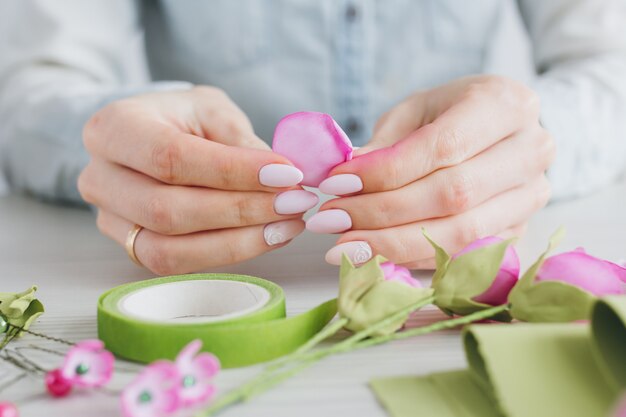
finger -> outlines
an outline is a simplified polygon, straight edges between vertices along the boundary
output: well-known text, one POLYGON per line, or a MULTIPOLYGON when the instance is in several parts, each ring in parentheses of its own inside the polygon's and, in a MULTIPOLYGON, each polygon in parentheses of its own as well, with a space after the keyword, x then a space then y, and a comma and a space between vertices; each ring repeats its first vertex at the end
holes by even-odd
POLYGON ((495 197, 473 209, 458 215, 439 219, 435 219, 379 230, 355 230, 345 233, 338 241, 336 246, 327 252, 326 261, 332 264, 339 264, 342 253, 346 253, 356 263, 363 263, 375 254, 381 254, 393 262, 401 264, 427 259, 434 256, 434 250, 422 236, 421 229, 425 228, 437 241, 451 253, 455 253, 471 242, 481 237, 496 234, 517 224, 526 222, 529 217, 547 203, 550 195, 550 187, 544 175, 528 184, 506 192, 495 197))
POLYGON ((85 145, 91 154, 130 168, 166 184, 199 186, 227 190, 254 191, 274 191, 278 188, 290 187, 298 184, 302 180, 303 174, 285 158, 270 151, 229 146, 186 133, 165 123, 155 121, 142 112, 135 113, 120 103, 106 111, 120 113, 112 116, 101 116, 118 122, 98 125, 98 120, 92 118, 90 126, 86 127, 84 135, 85 145))
POLYGON ((372 138, 366 145, 355 151, 354 156, 362 155, 377 149, 388 147, 406 137, 412 132, 416 130, 424 124, 427 110, 427 102, 425 99, 426 95, 418 93, 411 96, 403 101, 381 116, 373 130, 372 138))
POLYGON ((331 170, 330 176, 342 174, 353 174, 360 178, 365 193, 396 189, 401 187, 439 169, 456 165, 474 156, 515 132, 523 125, 536 122, 538 118, 538 101, 535 94, 520 87, 512 91, 511 83, 499 82, 492 82, 473 85, 461 99, 440 115, 432 122, 420 128, 392 146, 376 150, 357 157, 331 170))
MULTIPOLYGON (((331 200, 322 205, 319 212, 309 219, 306 227, 315 232, 326 230, 333 224, 358 230, 377 229, 411 223, 421 220, 448 216, 461 213, 478 205, 498 194, 521 185, 545 171, 553 158, 554 146, 546 131, 537 126, 535 129, 521 132, 506 140, 499 142, 491 148, 460 165, 439 170, 423 178, 398 189, 378 193, 360 194, 331 200), (337 221, 333 222, 333 217, 342 217, 346 219, 343 223, 337 221)), ((347 229, 336 230, 331 228, 330 232, 338 233, 347 229)))
MULTIPOLYGON (((141 230, 135 241, 135 254, 142 264, 156 274, 163 275, 180 274, 198 271, 213 267, 231 264, 255 257, 269 251, 283 246, 304 230, 304 222, 297 219, 277 222, 264 226, 253 226, 196 233, 182 236, 165 236, 146 229, 141 230)), ((100 230, 121 245, 125 245, 126 236, 134 224, 107 211, 99 211, 97 224, 100 230)))
POLYGON ((193 98, 193 116, 188 119, 194 122, 194 134, 226 145, 243 147, 264 150, 270 150, 270 146, 257 136, 254 132, 252 124, 247 116, 230 98, 223 90, 210 86, 199 86, 188 91, 193 98))
POLYGON ((316 194, 301 190, 289 190, 279 194, 263 192, 222 191, 204 188, 166 185, 144 175, 120 166, 95 159, 82 173, 79 182, 79 188, 85 200, 107 211, 162 234, 177 235, 201 231, 264 224, 286 219, 300 217, 302 213, 316 205, 318 200, 316 194))
MULTIPOLYGON (((527 223, 522 224, 514 226, 503 231, 495 235, 502 238, 502 239, 519 238, 523 237, 527 230, 527 223)), ((410 262, 402 265, 410 269, 417 270, 432 270, 436 269, 436 262, 434 257, 426 259, 417 261, 410 262)))

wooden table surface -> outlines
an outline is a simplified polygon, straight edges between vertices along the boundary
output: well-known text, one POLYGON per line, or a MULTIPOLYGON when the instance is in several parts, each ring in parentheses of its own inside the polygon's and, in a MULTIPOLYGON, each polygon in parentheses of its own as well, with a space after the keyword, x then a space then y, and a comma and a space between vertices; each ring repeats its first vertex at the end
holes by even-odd
MULTIPOLYGON (((151 274, 132 265, 121 248, 99 234, 91 211, 48 205, 20 196, 0 197, 0 291, 20 291, 33 284, 39 285, 39 296, 48 309, 32 330, 76 341, 96 337, 96 302, 99 295, 108 289, 126 282, 150 278, 151 274)), ((454 330, 392 343, 326 359, 253 402, 228 410, 223 416, 270 416, 274 417, 337 416, 385 416, 366 384, 371 378, 389 375, 420 374, 464 367, 465 363, 458 331, 454 330)), ((544 249, 548 237, 560 224, 568 227, 568 235, 560 249, 565 250, 584 245, 590 253, 612 260, 626 259, 626 182, 605 189, 591 196, 576 200, 552 204, 534 218, 527 234, 517 245, 524 268, 544 249)), ((305 233, 285 248, 241 264, 214 270, 254 275, 274 281, 283 287, 287 295, 288 315, 296 314, 336 296, 338 268, 325 264, 323 255, 336 238, 305 233)), ((119 415, 118 400, 112 393, 78 393, 62 400, 51 399, 45 394, 41 378, 27 377, 0 393, 0 400, 11 400, 19 406, 22 417, 94 417, 119 415)), ((258 366, 221 372, 216 381, 221 391, 243 381, 258 371, 258 366)), ((27 335, 11 347, 34 345, 58 350, 64 347, 27 335)), ((45 368, 58 366, 59 357, 34 351, 27 352, 45 368)), ((436 310, 424 310, 411 320, 411 326, 441 318, 436 310)), ((126 368, 112 383, 113 390, 123 386, 132 376, 133 364, 121 364, 126 368)), ((16 375, 15 368, 0 362, 0 384, 16 375)), ((419 273, 419 277, 427 278, 429 274, 419 273)))

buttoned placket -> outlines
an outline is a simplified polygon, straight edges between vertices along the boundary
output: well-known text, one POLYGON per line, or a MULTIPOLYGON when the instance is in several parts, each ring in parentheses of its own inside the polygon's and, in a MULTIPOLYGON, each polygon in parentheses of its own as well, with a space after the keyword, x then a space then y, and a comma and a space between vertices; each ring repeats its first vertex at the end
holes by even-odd
POLYGON ((335 89, 337 104, 339 112, 335 117, 356 146, 363 145, 365 133, 364 118, 366 114, 366 94, 367 90, 365 68, 364 64, 365 58, 364 31, 363 4, 358 0, 346 0, 339 2, 338 11, 339 15, 335 54, 336 85, 335 89))

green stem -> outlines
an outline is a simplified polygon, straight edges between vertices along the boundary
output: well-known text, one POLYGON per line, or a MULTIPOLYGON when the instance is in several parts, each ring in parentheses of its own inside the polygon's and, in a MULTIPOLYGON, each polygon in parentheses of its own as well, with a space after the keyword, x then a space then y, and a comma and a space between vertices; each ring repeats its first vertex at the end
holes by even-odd
POLYGON ((309 354, 300 356, 298 359, 304 360, 321 358, 330 354, 347 350, 353 345, 377 332, 377 331, 402 318, 414 311, 434 302, 435 298, 433 297, 429 297, 418 302, 403 309, 381 321, 373 325, 354 334, 348 338, 328 348, 316 351, 309 354))
POLYGON ((306 353, 316 346, 322 341, 335 334, 348 323, 349 320, 345 318, 339 318, 324 328, 308 341, 290 354, 270 364, 266 369, 266 371, 273 371, 283 366, 287 363, 306 353))
POLYGON ((446 320, 436 322, 429 325, 415 328, 400 332, 374 338, 363 341, 355 345, 355 349, 358 349, 380 344, 390 341, 404 339, 441 330, 453 328, 461 325, 465 325, 492 317, 509 309, 509 305, 506 304, 475 312, 468 315, 446 320))
MULTIPOLYGON (((292 376, 324 356, 320 356, 308 355, 308 350, 330 335, 335 333, 347 323, 347 319, 339 319, 320 332, 326 334, 312 339, 307 345, 306 351, 302 348, 282 360, 277 364, 272 365, 256 377, 217 399, 207 408, 196 414, 196 417, 203 417, 210 416, 228 406, 256 395, 266 390, 265 386, 271 387, 292 376), (282 367, 294 362, 309 358, 311 359, 282 373, 276 373, 278 367, 282 367)), ((377 331, 402 318, 414 311, 434 302, 434 297, 428 297, 403 309, 333 346, 351 345, 369 336, 377 331)))
POLYGON ((351 344, 343 343, 349 340, 337 344, 325 349, 319 350, 303 356, 299 359, 305 360, 320 359, 331 354, 345 352, 381 344, 393 340, 400 340, 445 329, 453 328, 462 325, 468 324, 495 316, 497 314, 507 310, 509 306, 505 304, 478 311, 468 315, 446 320, 439 321, 426 326, 419 327, 387 335, 376 337, 351 344))

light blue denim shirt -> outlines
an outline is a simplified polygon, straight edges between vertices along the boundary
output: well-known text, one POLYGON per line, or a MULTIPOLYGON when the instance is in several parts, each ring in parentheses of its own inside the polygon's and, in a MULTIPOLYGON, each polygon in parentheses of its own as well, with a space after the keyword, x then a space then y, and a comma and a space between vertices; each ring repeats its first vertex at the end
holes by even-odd
POLYGON ((591 191, 619 177, 626 167, 626 3, 622 0, 322 0, 168 0, 136 2, 129 0, 8 0, 0 3, 0 165, 11 187, 51 199, 80 201, 75 179, 88 160, 81 141, 82 125, 96 110, 114 99, 147 91, 187 88, 192 84, 207 84, 223 88, 251 119, 258 135, 270 143, 275 125, 283 115, 302 109, 331 113, 358 146, 366 142, 378 117, 408 95, 468 74, 496 73, 529 83, 542 97, 542 122, 557 140, 558 157, 549 174, 557 197, 573 196, 591 191), (127 63, 145 60, 148 76, 137 77, 127 63), (130 48, 143 33, 142 51, 130 48))

